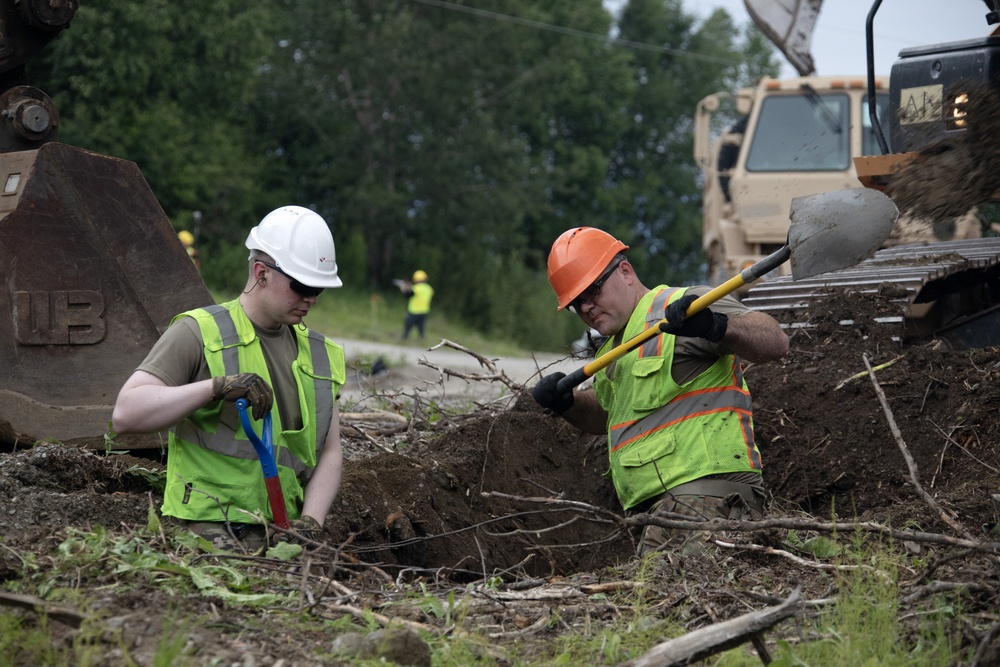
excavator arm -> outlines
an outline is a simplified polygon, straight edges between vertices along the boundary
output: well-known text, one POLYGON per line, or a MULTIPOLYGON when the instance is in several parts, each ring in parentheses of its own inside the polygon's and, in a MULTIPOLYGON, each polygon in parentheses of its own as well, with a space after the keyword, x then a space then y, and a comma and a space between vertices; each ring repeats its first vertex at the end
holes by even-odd
POLYGON ((811 40, 817 18, 822 4, 822 0, 744 0, 745 7, 755 24, 778 48, 796 69, 800 76, 808 76, 815 73, 816 69, 811 52, 811 40))

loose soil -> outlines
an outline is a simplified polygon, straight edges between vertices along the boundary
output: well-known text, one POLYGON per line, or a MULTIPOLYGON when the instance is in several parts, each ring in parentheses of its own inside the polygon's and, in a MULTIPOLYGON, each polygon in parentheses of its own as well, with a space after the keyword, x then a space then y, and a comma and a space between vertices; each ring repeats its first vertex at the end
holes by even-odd
MULTIPOLYGON (((406 408, 411 418, 407 425, 345 423, 346 462, 341 490, 325 528, 339 564, 324 572, 358 594, 350 603, 389 614, 392 587, 420 580, 435 585, 467 586, 497 576, 510 587, 629 579, 637 565, 632 538, 607 517, 621 513, 609 482, 602 476, 607 464, 604 438, 585 435, 539 409, 521 386, 514 386, 509 398, 459 414, 437 414, 429 403, 404 404, 399 396, 387 397, 386 405, 406 408), (587 511, 572 511, 569 502, 593 506, 587 511)), ((764 462, 771 518, 877 522, 895 528, 989 541, 998 523, 1000 484, 1000 355, 996 348, 958 352, 932 342, 904 346, 891 326, 844 325, 842 321, 873 322, 866 314, 895 314, 895 307, 879 297, 832 293, 812 305, 808 328, 794 329, 789 356, 778 362, 747 366, 746 376, 754 397, 755 429, 764 462), (865 367, 866 358, 874 372, 888 405, 883 407, 865 367), (913 479, 903 451, 913 457, 917 476, 913 479), (918 496, 915 480, 934 501, 918 496)), ((161 468, 161 461, 126 454, 106 455, 48 443, 0 455, 0 492, 7 501, 0 515, 0 579, 8 590, 32 589, 39 575, 27 563, 50 559, 70 528, 88 530, 98 525, 121 535, 141 529, 160 498, 139 470, 161 468)), ((336 635, 317 621, 303 620, 294 636, 267 633, 265 615, 209 597, 171 595, 153 578, 88 578, 85 568, 76 580, 56 583, 86 593, 88 615, 117 620, 135 659, 155 650, 167 614, 221 619, 191 634, 201 664, 286 664, 338 664, 322 658, 336 635)), ((664 615, 683 599, 691 608, 690 629, 773 603, 801 584, 805 597, 824 598, 837 586, 832 575, 760 552, 732 551, 720 557, 671 557, 662 561, 656 574, 664 615)), ((973 556, 950 566, 939 560, 933 579, 976 581, 977 590, 964 601, 966 645, 974 646, 995 618, 1000 573, 991 559, 973 556)), ((562 602, 536 603, 534 616, 499 604, 480 625, 500 629, 497 647, 551 642, 553 630, 522 631, 562 602)), ((774 529, 729 535, 747 545, 782 546, 782 532, 774 529)), ((327 588, 319 619, 348 615, 336 588, 327 588)), ((908 543, 915 556, 933 560, 945 546, 908 543)), ((586 622, 613 621, 618 613, 605 602, 586 622)), ((928 582, 917 569, 904 575, 917 586, 928 582)), ((105 664, 124 664, 109 643, 105 664)), ((302 562, 288 585, 299 587, 302 562)), ((434 624, 432 614, 417 615, 416 621, 434 624)))
POLYGON ((965 113, 958 121, 964 124, 950 127, 952 136, 931 142, 916 153, 915 159, 889 178, 888 188, 901 213, 920 219, 940 221, 963 215, 974 205, 988 202, 997 191, 996 176, 1000 167, 1000 144, 996 141, 1000 128, 1000 120, 996 113, 1000 100, 1000 92, 995 86, 964 82, 945 92, 944 100, 953 100, 961 91, 967 95, 967 104, 957 113, 965 113), (958 128, 965 128, 964 132, 953 132, 958 128))

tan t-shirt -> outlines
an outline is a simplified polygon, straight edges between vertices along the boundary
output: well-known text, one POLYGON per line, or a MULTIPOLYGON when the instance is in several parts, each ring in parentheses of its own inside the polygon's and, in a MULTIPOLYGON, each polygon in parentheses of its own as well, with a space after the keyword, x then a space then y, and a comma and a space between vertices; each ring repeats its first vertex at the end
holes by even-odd
MULTIPOLYGON (((170 386, 179 386, 211 378, 204 352, 204 344, 200 329, 194 318, 184 317, 170 326, 159 339, 137 369, 154 375, 170 386)), ((295 333, 287 325, 273 331, 253 325, 261 342, 262 352, 270 374, 275 401, 283 430, 298 430, 302 428, 302 419, 297 387, 292 370, 292 362, 297 358, 297 346, 295 333)))

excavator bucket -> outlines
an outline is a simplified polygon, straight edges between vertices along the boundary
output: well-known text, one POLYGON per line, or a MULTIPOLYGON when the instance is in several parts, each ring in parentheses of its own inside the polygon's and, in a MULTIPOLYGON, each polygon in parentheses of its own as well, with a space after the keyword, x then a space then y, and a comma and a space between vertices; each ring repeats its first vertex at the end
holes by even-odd
POLYGON ((866 187, 878 190, 891 195, 889 184, 890 179, 911 163, 919 154, 915 152, 866 156, 860 156, 852 158, 859 181, 866 187))
MULTIPOLYGON (((0 440, 9 444, 30 444, 42 439, 102 447, 119 389, 178 311, 211 304, 214 300, 135 163, 52 142, 33 150, 0 154, 0 265, 5 287, 1 296, 4 316, 0 318, 0 440)), ((117 445, 135 447, 152 438, 133 437, 116 440, 117 445)))
POLYGON ((756 25, 781 51, 798 72, 800 76, 809 76, 816 71, 811 52, 811 38, 823 0, 744 0, 745 7, 756 25))

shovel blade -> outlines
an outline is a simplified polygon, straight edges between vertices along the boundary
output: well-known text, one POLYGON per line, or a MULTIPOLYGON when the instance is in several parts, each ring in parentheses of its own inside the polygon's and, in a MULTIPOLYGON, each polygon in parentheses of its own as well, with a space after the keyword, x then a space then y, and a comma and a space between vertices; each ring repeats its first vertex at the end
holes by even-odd
POLYGON ((791 204, 791 223, 788 236, 788 244, 791 250, 791 266, 793 281, 852 266, 871 256, 887 238, 898 216, 898 209, 889 197, 880 191, 864 188, 854 188, 794 198, 791 204))

